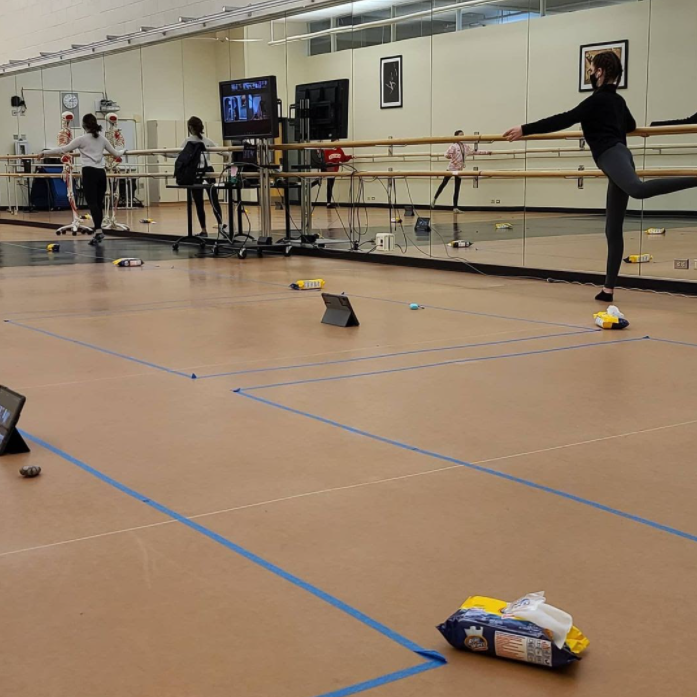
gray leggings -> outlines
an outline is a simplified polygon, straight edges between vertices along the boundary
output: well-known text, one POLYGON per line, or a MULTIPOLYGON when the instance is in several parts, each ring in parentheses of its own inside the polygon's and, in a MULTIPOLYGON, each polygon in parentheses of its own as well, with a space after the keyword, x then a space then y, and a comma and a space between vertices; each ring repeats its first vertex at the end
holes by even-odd
POLYGON ((606 216, 606 235, 608 247, 608 255, 605 287, 613 289, 616 284, 624 252, 623 227, 629 197, 637 199, 644 199, 697 187, 697 177, 675 177, 643 181, 637 176, 632 154, 624 144, 617 144, 602 154, 598 161, 598 165, 608 178, 608 186, 606 216))

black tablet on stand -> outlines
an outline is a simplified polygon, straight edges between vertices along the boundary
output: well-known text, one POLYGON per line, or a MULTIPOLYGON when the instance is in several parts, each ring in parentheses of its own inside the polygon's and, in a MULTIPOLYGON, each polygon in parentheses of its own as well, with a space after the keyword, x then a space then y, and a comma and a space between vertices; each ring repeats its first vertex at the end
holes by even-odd
POLYGON ((7 454, 17 454, 31 451, 16 427, 18 421, 23 408, 26 401, 26 397, 19 394, 0 384, 0 456, 7 454))

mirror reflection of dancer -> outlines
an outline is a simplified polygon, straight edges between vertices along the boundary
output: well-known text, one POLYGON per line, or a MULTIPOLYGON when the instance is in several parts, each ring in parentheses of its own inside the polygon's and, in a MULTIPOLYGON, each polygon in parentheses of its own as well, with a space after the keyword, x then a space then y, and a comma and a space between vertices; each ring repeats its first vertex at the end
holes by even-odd
MULTIPOLYGON (((450 161, 447 170, 453 172, 458 172, 464 168, 466 157, 476 154, 483 155, 491 155, 490 151, 476 150, 463 142, 457 142, 450 145, 444 156, 450 161)), ((438 188, 433 199, 431 207, 435 208, 437 200, 451 179, 454 180, 453 212, 458 213, 463 211, 459 207, 459 197, 462 180, 459 176, 445 176, 438 188)), ((458 130, 453 134, 456 136, 464 136, 463 130, 458 130)))
MULTIPOLYGON (((208 155, 205 150, 201 155, 196 183, 198 184, 205 183, 211 186, 207 190, 210 203, 218 225, 222 225, 222 213, 217 191, 213 186, 215 182, 215 178, 206 175, 214 171, 208 159, 208 155)), ((216 143, 204 136, 204 126, 202 121, 199 117, 193 116, 188 119, 187 126, 189 135, 182 144, 180 148, 184 149, 189 142, 203 143, 207 149, 217 147, 216 143)), ((204 202, 204 189, 196 188, 190 190, 201 229, 200 236, 207 236, 206 217, 204 202)))
POLYGON ((53 149, 47 150, 42 153, 44 157, 63 155, 77 150, 80 154, 82 169, 82 185, 88 207, 94 223, 94 236, 88 243, 92 245, 101 243, 104 237, 102 230, 105 197, 107 186, 104 152, 106 151, 115 158, 121 158, 126 150, 116 150, 101 133, 102 128, 93 114, 86 114, 82 120, 82 126, 86 133, 74 139, 67 144, 53 149))
MULTIPOLYGON (((334 148, 323 150, 324 168, 325 171, 335 173, 339 171, 341 165, 352 160, 352 156, 346 155, 341 147, 335 146, 334 148)), ((336 179, 334 177, 326 178, 327 186, 327 208, 331 209, 336 208, 333 198, 333 192, 336 179)), ((332 136, 331 140, 333 143, 338 141, 338 138, 332 136)))
POLYGON ((606 235, 608 247, 607 271, 605 285, 595 299, 611 303, 624 252, 623 227, 629 197, 643 199, 697 187, 697 177, 682 177, 655 179, 643 181, 637 176, 631 151, 627 147, 626 135, 636 129, 636 123, 623 98, 617 94, 617 86, 622 78, 623 68, 619 58, 614 52, 601 52, 593 58, 591 80, 595 93, 571 111, 510 129, 503 136, 512 142, 528 135, 556 132, 566 129, 579 122, 596 163, 608 178, 606 217, 606 235))

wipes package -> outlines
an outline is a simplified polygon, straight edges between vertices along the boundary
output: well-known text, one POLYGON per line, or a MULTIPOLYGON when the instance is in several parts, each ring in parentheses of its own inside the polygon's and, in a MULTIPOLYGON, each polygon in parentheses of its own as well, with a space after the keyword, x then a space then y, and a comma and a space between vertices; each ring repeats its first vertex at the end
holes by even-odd
POLYGON ((571 616, 562 610, 546 604, 544 593, 531 593, 512 603, 492 598, 477 596, 469 597, 459 610, 437 628, 454 648, 479 653, 530 663, 552 668, 564 666, 581 659, 580 654, 588 647, 589 641, 573 624, 571 616))

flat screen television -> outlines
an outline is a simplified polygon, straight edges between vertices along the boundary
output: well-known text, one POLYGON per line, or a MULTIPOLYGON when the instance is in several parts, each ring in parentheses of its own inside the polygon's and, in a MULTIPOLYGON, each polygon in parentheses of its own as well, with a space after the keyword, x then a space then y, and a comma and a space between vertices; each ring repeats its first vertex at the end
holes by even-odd
POLYGON ((301 101, 305 99, 309 100, 310 140, 325 140, 333 138, 348 138, 349 82, 348 78, 328 81, 304 84, 296 86, 295 96, 296 114, 301 101))
POLYGON ((227 140, 249 138, 275 138, 278 134, 278 116, 276 76, 253 78, 221 82, 219 86, 223 137, 227 140))
POLYGON ((4 386, 0 385, 0 455, 3 454, 9 443, 25 402, 26 398, 4 386))

